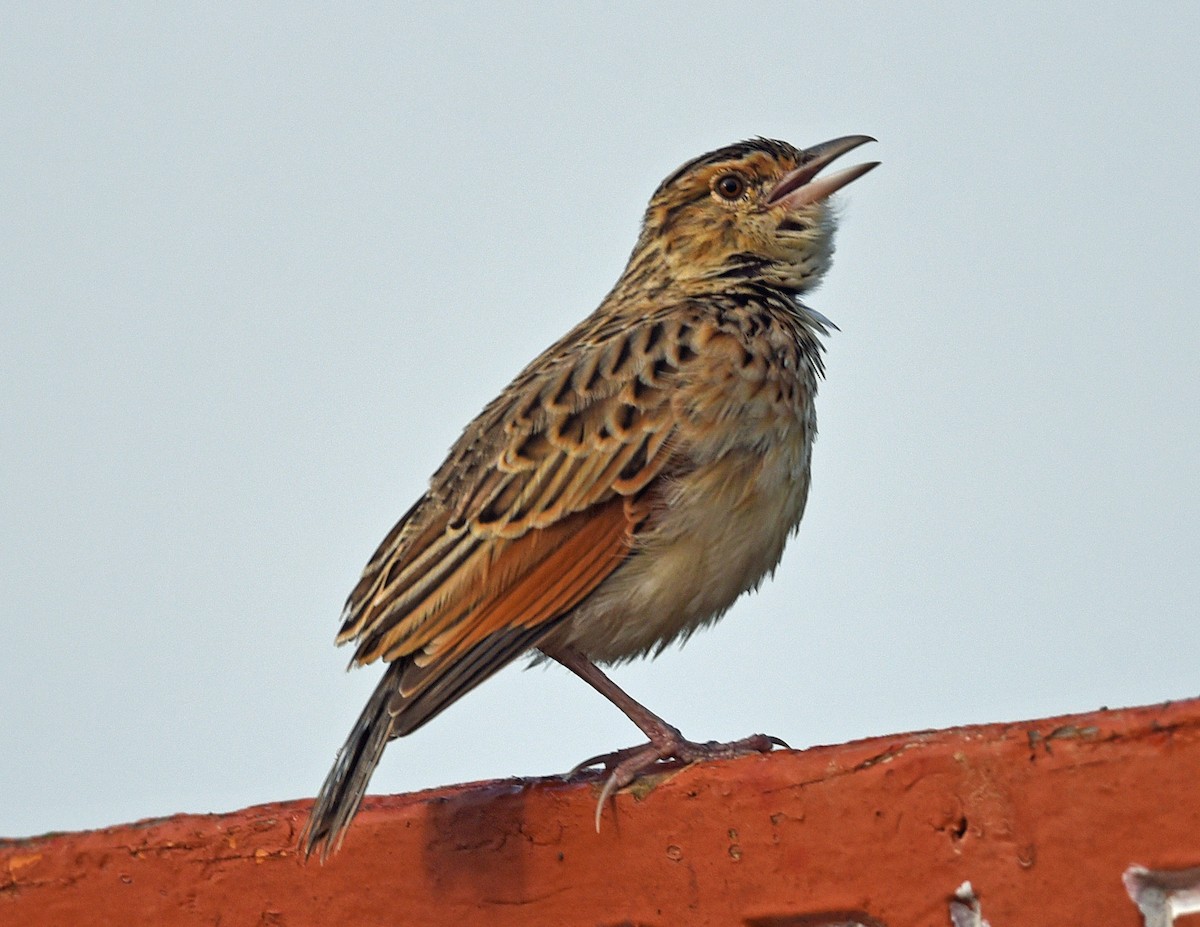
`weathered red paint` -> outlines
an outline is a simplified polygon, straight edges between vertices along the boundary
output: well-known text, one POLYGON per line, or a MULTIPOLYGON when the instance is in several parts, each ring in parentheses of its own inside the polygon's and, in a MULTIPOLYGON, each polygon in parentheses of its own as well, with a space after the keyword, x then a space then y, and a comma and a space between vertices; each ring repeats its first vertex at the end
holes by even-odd
POLYGON ((340 854, 325 865, 300 860, 294 847, 309 801, 278 803, 222 815, 184 815, 87 832, 0 842, 0 924, 30 927, 97 924, 316 925, 752 925, 758 927, 823 924, 836 914, 895 927, 947 927, 949 897, 967 879, 981 898, 983 916, 997 927, 1060 927, 1064 924, 1140 927, 1142 920, 1123 888, 1121 875, 1131 863, 1166 869, 1200 865, 1200 699, 1135 709, 895 736, 687 768, 619 796, 597 835, 592 824, 597 781, 497 781, 367 800, 340 854))

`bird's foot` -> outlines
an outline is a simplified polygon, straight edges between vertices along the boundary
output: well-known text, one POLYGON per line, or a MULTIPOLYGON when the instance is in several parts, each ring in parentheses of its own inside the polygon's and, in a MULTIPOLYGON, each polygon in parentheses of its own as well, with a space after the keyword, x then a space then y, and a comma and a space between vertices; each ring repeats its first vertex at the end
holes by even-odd
POLYGON ((756 753, 767 753, 777 746, 787 749, 788 745, 779 738, 762 734, 756 734, 731 742, 696 742, 685 739, 677 729, 669 728, 646 744, 592 757, 577 765, 569 775, 594 766, 602 766, 609 774, 599 796, 594 823, 599 833, 603 807, 610 797, 642 776, 660 767, 671 768, 677 765, 713 760, 729 759, 756 753))

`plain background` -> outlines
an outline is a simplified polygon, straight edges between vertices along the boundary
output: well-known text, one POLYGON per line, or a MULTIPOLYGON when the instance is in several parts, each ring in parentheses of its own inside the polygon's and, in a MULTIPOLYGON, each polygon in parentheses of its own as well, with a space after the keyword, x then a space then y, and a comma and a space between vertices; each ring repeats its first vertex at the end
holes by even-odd
MULTIPOLYGON (((529 358, 595 306, 622 269, 649 193, 682 160, 759 133, 803 145, 854 132, 880 139, 854 156, 885 163, 845 193, 837 262, 812 304, 842 326, 830 340, 810 509, 774 580, 682 650, 615 671, 618 682, 693 737, 726 739, 764 730, 802 746, 905 730, 1152 702, 1200 693, 1198 654, 1200 103, 1195 61, 1200 5, 1028 3, 994 5, 786 3, 479 7, 261 4, 6 4, 0 16, 0 354, 3 358, 0 524, 0 834, 17 835, 313 795, 379 672, 342 673, 348 655, 331 647, 341 603, 377 542, 417 495, 461 428, 529 358)), ((511 668, 387 753, 371 789, 383 793, 486 777, 558 773, 592 753, 637 742, 637 731, 566 671, 511 668)))

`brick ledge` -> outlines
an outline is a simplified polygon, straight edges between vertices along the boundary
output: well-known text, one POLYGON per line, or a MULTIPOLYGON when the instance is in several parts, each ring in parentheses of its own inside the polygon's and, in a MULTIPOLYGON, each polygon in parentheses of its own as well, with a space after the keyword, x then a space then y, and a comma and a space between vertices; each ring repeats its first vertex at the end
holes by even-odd
POLYGON ((968 880, 981 897, 983 916, 997 927, 1100 923, 1135 927, 1143 922, 1121 882, 1127 867, 1180 868, 1200 866, 1200 698, 1138 708, 896 735, 692 767, 663 774, 618 796, 598 836, 592 827, 598 779, 497 780, 366 800, 341 853, 326 865, 304 864, 294 849, 310 800, 273 803, 226 814, 180 815, 102 829, 0 841, 0 922, 28 925, 108 923, 205 924, 422 924, 807 925, 853 921, 889 925, 947 925, 953 891, 968 880))

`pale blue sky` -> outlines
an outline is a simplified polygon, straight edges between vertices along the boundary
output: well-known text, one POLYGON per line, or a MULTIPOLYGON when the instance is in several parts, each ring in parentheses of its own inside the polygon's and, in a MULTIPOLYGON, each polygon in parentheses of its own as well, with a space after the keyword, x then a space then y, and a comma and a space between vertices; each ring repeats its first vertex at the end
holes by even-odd
MULTIPOLYGON (((526 361, 597 304, 622 268, 648 194, 682 160, 737 139, 762 133, 804 145, 847 133, 871 133, 884 166, 846 192, 837 262, 812 304, 842 327, 830 340, 810 509, 773 582, 683 649, 615 672, 618 682, 693 737, 725 739, 763 730, 801 746, 898 731, 1157 701, 1197 694, 1200 346, 1200 100, 1194 60, 1200 5, 1033 4, 769 4, 478 8, 132 4, 120 11, 9 3, 0 14, 0 411, 0 698, 0 835, 19 835, 313 795, 379 672, 342 673, 348 655, 331 647, 341 602, 376 543, 416 496, 460 429, 526 361)), ((619 713, 565 671, 510 669, 416 734, 390 746, 372 788, 380 793, 493 776, 550 774, 639 737, 619 713)))

